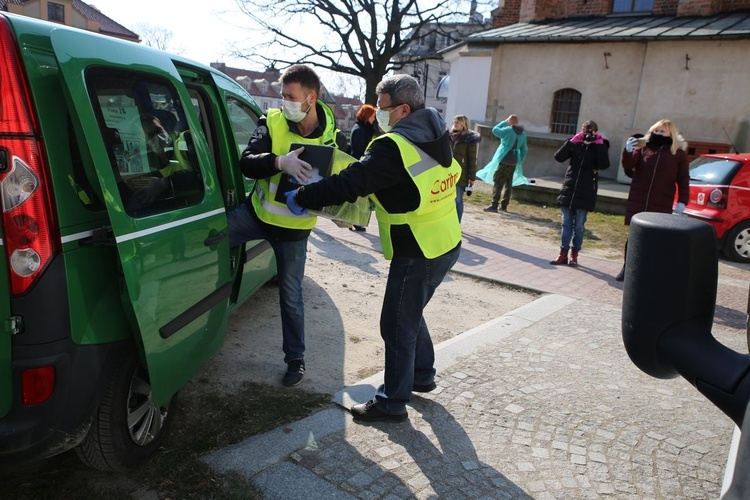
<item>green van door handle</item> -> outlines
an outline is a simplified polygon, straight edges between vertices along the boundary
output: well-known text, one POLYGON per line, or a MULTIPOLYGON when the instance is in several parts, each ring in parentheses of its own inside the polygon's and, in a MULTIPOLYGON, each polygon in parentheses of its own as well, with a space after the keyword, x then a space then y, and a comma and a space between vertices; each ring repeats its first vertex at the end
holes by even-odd
POLYGON ((208 247, 218 244, 221 241, 227 237, 227 234, 224 232, 223 232, 210 236, 204 240, 204 245, 208 247))

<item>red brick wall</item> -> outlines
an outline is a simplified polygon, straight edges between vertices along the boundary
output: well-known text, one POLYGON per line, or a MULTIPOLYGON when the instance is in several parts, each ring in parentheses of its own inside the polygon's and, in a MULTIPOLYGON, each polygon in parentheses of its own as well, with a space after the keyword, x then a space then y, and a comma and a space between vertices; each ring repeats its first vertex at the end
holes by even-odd
POLYGON ((523 22, 528 21, 535 20, 534 14, 536 10, 536 0, 522 0, 520 7, 520 20, 523 22))
POLYGON ((520 18, 519 16, 522 0, 506 0, 503 8, 496 13, 493 10, 493 27, 496 28, 507 26, 513 24, 518 23, 520 18))
POLYGON ((556 0, 525 0, 522 5, 521 20, 532 20, 555 19, 563 18, 570 14, 566 13, 567 2, 556 0))
POLYGON ((750 0, 722 0, 721 3, 721 11, 725 11, 745 9, 750 9, 750 0))
POLYGON ((721 5, 721 0, 680 0, 677 12, 677 16, 696 15, 706 16, 715 14, 719 12, 721 5))
MULTIPOLYGON (((502 27, 520 22, 537 21, 548 19, 558 19, 570 16, 595 15, 607 15, 611 13, 612 0, 580 0, 573 2, 565 0, 506 0, 504 7, 493 12, 493 27, 502 27)), ((750 0, 654 0, 653 15, 712 15, 722 12, 745 9, 750 9, 750 0)))
POLYGON ((589 0, 585 2, 567 2, 569 11, 568 15, 607 15, 611 13, 611 8, 612 0, 589 0))
POLYGON ((655 0, 654 3, 653 15, 676 15, 678 10, 678 6, 681 0, 655 0))

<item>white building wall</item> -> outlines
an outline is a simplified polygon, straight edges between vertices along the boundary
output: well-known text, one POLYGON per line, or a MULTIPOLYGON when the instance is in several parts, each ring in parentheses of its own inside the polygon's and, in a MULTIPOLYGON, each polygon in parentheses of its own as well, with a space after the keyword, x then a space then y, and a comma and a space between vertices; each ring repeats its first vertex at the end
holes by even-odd
MULTIPOLYGON (((490 127, 511 113, 517 114, 530 136, 529 147, 539 149, 524 170, 533 176, 557 175, 562 169, 552 158, 555 148, 567 137, 549 132, 554 92, 571 87, 582 94, 579 123, 589 118, 597 121, 600 129, 611 140, 610 157, 613 168, 618 166, 624 139, 634 131, 644 132, 659 119, 671 118, 688 141, 723 143, 733 142, 741 152, 750 150, 750 101, 745 98, 750 77, 750 40, 684 40, 678 41, 575 43, 504 43, 494 47, 491 70, 487 71, 487 57, 462 57, 459 49, 452 53, 451 79, 446 115, 463 114, 490 127)), ((494 147, 489 140, 480 144, 480 160, 490 156, 494 147)), ((603 177, 618 177, 618 167, 602 172, 603 177)))
POLYGON ((487 94, 489 86, 492 63, 492 52, 488 50, 476 51, 466 51, 464 46, 464 51, 456 50, 445 55, 445 60, 450 63, 450 82, 444 116, 448 124, 455 115, 463 114, 467 116, 472 124, 484 121, 487 104, 487 94))

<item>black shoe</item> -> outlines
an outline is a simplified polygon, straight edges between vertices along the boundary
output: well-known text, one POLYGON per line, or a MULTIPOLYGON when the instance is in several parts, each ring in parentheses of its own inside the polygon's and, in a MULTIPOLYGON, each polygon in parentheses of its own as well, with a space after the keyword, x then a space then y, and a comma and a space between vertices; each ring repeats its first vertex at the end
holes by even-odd
POLYGON ((501 211, 506 212, 508 211, 507 206, 501 206, 500 209, 501 211))
POLYGON ((364 232, 366 231, 366 228, 364 226, 354 225, 350 228, 349 228, 351 231, 364 232))
POLYGON ((363 404, 357 404, 352 406, 350 411, 355 421, 366 422, 402 422, 407 420, 408 416, 407 412, 399 414, 388 414, 377 408, 375 399, 373 399, 363 404))
POLYGON ((303 379, 305 371, 305 364, 303 359, 291 360, 287 365, 287 370, 282 379, 282 384, 287 387, 292 387, 298 385, 303 379))
POLYGON ((412 392, 423 393, 427 393, 432 391, 437 388, 437 384, 433 381, 433 382, 426 384, 420 384, 414 383, 412 388, 412 392))
POLYGON ((619 282, 623 282, 624 281, 625 273, 625 269, 623 266, 623 269, 616 275, 615 280, 619 282))
POLYGON ((491 204, 491 205, 483 209, 484 212, 494 212, 494 213, 498 212, 498 210, 497 205, 493 204, 491 204))

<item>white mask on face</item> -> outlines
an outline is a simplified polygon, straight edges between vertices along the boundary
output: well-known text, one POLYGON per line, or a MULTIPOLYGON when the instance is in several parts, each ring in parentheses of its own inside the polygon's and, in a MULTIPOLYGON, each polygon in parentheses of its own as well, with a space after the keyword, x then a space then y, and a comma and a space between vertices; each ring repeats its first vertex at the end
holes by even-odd
MULTIPOLYGON (((312 106, 310 105, 307 111, 302 111, 302 102, 297 102, 283 100, 283 107, 282 112, 284 117, 293 122, 298 123, 302 121, 306 117, 310 110, 312 106)), ((308 99, 306 95, 305 100, 308 99)))
POLYGON ((393 110, 389 111, 381 109, 376 110, 376 118, 380 127, 384 132, 388 132, 391 128, 391 124, 389 126, 390 114, 393 110))

